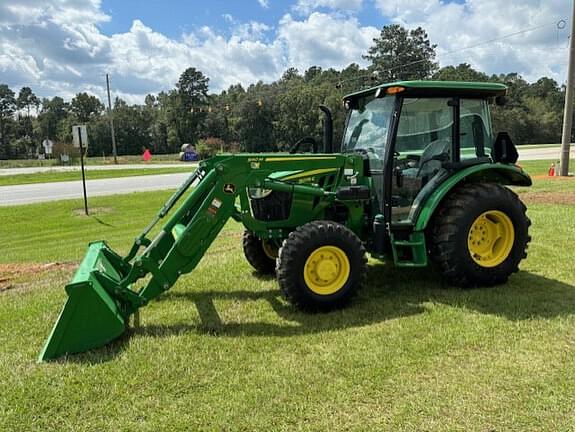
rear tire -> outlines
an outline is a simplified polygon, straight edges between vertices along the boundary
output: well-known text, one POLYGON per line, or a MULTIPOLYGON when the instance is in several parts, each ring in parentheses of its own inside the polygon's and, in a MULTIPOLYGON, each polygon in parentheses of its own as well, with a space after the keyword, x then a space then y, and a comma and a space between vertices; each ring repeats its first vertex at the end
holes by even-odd
POLYGON ((325 311, 342 307, 355 295, 360 288, 367 270, 367 260, 364 248, 359 238, 350 230, 344 226, 331 221, 314 221, 299 227, 285 239, 279 253, 276 272, 280 289, 289 302, 303 310, 320 310, 325 311))
POLYGON ((528 230, 531 223, 526 214, 526 208, 516 194, 509 189, 498 184, 465 184, 450 195, 436 212, 430 227, 430 252, 445 279, 451 284, 466 288, 481 286, 490 286, 505 283, 511 274, 518 271, 520 261, 527 256, 526 252, 530 238, 528 230))
POLYGON ((243 242, 242 240, 244 254, 247 260, 256 271, 261 274, 274 274, 275 270, 277 253, 277 248, 267 240, 262 240, 253 233, 247 230, 243 233, 243 242))

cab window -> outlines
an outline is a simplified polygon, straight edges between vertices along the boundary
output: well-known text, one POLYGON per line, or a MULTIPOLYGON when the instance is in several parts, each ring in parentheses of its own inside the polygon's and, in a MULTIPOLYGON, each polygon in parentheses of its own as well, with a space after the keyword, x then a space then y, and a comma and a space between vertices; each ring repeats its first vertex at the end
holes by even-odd
POLYGON ((489 110, 488 105, 486 100, 478 99, 461 99, 460 104, 460 160, 490 156, 490 148, 492 141, 492 137, 489 110))
POLYGON ((409 222, 409 215, 415 198, 423 187, 440 171, 443 163, 451 160, 453 129, 453 107, 449 104, 450 98, 405 98, 401 110, 394 152, 394 169, 392 176, 391 214, 393 223, 409 222))

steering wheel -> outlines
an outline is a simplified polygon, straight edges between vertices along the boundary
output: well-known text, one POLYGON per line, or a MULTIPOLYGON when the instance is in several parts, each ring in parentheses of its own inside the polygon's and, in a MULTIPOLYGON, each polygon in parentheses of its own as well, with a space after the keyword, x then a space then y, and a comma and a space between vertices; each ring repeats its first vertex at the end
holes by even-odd
POLYGON ((306 143, 308 143, 312 145, 312 151, 313 153, 317 153, 318 148, 318 144, 316 140, 314 138, 310 137, 304 137, 297 141, 292 147, 289 151, 290 154, 293 154, 297 152, 301 144, 306 143))
POLYGON ((449 161, 449 155, 448 155, 444 153, 441 153, 426 159, 422 162, 420 164, 417 175, 419 177, 423 171, 423 167, 428 163, 432 161, 438 161, 442 163, 449 161))

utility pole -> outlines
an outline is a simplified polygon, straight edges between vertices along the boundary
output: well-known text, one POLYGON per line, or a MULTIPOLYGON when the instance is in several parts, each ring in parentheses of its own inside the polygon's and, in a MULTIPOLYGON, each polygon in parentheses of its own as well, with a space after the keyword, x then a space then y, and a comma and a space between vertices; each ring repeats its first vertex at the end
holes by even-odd
POLYGON ((571 28, 569 46, 569 57, 565 98, 562 138, 560 165, 560 176, 568 176, 569 172, 570 147, 572 131, 573 111, 573 92, 575 85, 575 0, 574 1, 572 7, 571 28))
POLYGON ((109 80, 109 76, 106 72, 107 98, 108 96, 108 115, 111 129, 112 147, 114 161, 114 165, 118 163, 117 158, 117 150, 116 146, 114 126, 113 122, 112 111, 110 91, 109 80))

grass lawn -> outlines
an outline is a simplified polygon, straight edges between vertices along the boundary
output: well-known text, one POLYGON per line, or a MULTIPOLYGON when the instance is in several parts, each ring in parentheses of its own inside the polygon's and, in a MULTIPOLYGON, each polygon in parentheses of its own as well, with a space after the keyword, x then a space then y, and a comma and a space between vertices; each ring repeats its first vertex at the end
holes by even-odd
POLYGON ((555 147, 559 148, 561 147, 561 143, 550 143, 544 144, 546 143, 543 143, 539 144, 527 144, 519 145, 517 146, 519 150, 524 149, 532 149, 551 148, 555 148, 555 147))
POLYGON ((66 298, 63 288, 84 253, 88 241, 104 238, 123 254, 169 194, 165 192, 94 198, 95 217, 81 216, 81 200, 0 208, 0 316, 0 430, 146 431, 167 430, 406 430, 485 431, 517 430, 568 431, 575 427, 575 249, 575 201, 575 180, 537 179, 535 186, 520 195, 528 204, 533 236, 527 260, 505 286, 465 291, 444 286, 432 270, 395 269, 390 265, 370 260, 367 286, 346 310, 312 315, 296 311, 280 297, 275 280, 254 275, 241 253, 241 228, 230 221, 196 271, 180 279, 173 289, 141 311, 142 326, 108 347, 47 364, 34 362, 66 298), (556 191, 559 187, 564 204, 547 203, 556 191))
POLYGON ((552 163, 557 162, 552 160, 532 160, 528 161, 522 161, 518 163, 527 173, 533 177, 537 177, 546 176, 550 167, 552 163))
MULTIPOLYGON (((44 167, 57 166, 61 165, 58 159, 39 160, 35 159, 11 159, 9 160, 0 160, 0 168, 40 167, 44 167)), ((132 155, 118 156, 117 160, 119 164, 141 164, 179 162, 178 154, 154 154, 151 161, 143 163, 141 155, 132 155)), ((93 156, 85 158, 85 164, 90 165, 114 165, 113 157, 109 156, 105 157, 97 156, 93 156)), ((80 166, 80 162, 78 158, 73 164, 74 165, 80 166)))
MULTIPOLYGON (((43 183, 81 180, 81 171, 75 171, 73 172, 47 172, 28 174, 23 174, 0 176, 0 186, 17 185, 22 184, 43 183)), ((185 172, 192 172, 195 166, 177 166, 173 168, 159 168, 153 169, 145 168, 137 169, 85 170, 86 180, 109 178, 114 178, 134 176, 167 174, 185 172)))
MULTIPOLYGON (((39 166, 56 166, 60 165, 59 161, 55 159, 47 160, 25 159, 15 159, 13 160, 0 160, 0 168, 36 167, 39 166)), ((179 154, 154 154, 151 161, 145 164, 179 162, 179 154)), ((85 159, 86 165, 112 165, 114 162, 111 156, 104 157, 98 156, 93 156, 85 159)), ((123 156, 118 156, 118 164, 144 164, 140 155, 127 155, 123 156)), ((517 146, 521 149, 559 148, 561 144, 529 144, 517 146)), ((79 160, 75 160, 74 165, 80 166, 79 160)))
MULTIPOLYGON (((177 165, 172 168, 158 168, 154 169, 144 168, 139 169, 105 170, 86 170, 86 180, 96 179, 124 177, 132 176, 149 175, 185 172, 192 172, 196 165, 177 165)), ((81 180, 81 174, 78 170, 73 172, 48 172, 28 174, 20 174, 9 176, 0 176, 0 186, 16 185, 23 184, 81 180)), ((521 163, 524 169, 532 175, 546 175, 552 160, 539 160, 537 161, 526 161, 521 163)))

